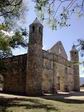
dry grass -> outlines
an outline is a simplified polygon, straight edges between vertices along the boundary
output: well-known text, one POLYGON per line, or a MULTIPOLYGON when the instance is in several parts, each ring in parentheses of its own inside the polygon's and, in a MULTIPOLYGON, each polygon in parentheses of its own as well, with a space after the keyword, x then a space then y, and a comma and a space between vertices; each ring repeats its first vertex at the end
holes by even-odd
MULTIPOLYGON (((61 94, 57 95, 54 96, 50 95, 49 95, 41 97, 22 97, 7 95, 9 96, 5 95, 0 95, 0 112, 84 112, 84 100, 76 99, 69 99, 70 96, 72 96, 72 94, 61 94)), ((84 95, 82 91, 81 95, 84 95)), ((76 95, 77 97, 77 94, 76 95)))

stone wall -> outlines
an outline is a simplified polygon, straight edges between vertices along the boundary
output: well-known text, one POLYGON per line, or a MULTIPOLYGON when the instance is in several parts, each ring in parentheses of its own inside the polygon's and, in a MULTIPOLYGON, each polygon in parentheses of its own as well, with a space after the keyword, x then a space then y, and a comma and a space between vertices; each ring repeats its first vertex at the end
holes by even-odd
POLYGON ((43 64, 43 69, 44 67, 43 74, 43 86, 42 88, 44 92, 52 93, 52 92, 56 93, 58 91, 56 90, 65 91, 69 91, 73 90, 74 81, 73 78, 73 66, 70 61, 68 61, 64 58, 60 56, 56 55, 52 53, 46 52, 48 51, 43 51, 43 61, 44 59, 43 64))
POLYGON ((67 90, 70 91, 74 90, 74 73, 73 75, 74 72, 72 68, 68 67, 67 68, 68 75, 67 79, 67 83, 68 87, 67 90))
POLYGON ((42 73, 43 69, 42 67, 43 63, 42 52, 42 47, 43 41, 42 43, 43 38, 42 40, 43 34, 43 25, 39 22, 37 18, 36 18, 34 22, 29 26, 29 38, 28 51, 27 62, 28 60, 27 64, 27 68, 26 81, 26 94, 29 95, 34 96, 38 95, 42 95, 42 73))
MULTIPOLYGON (((29 40, 28 49, 28 53, 23 55, 15 56, 0 60, 0 75, 4 76, 3 77, 4 84, 3 89, 3 91, 8 93, 9 92, 14 94, 14 93, 18 94, 35 95, 42 95, 42 90, 43 92, 52 93, 57 93, 57 90, 64 91, 72 91, 73 89, 78 91, 80 90, 79 77, 79 66, 77 65, 72 65, 72 63, 71 62, 67 60, 67 55, 61 41, 57 42, 52 48, 47 51, 42 50, 43 44, 42 39, 43 41, 43 25, 39 22, 40 21, 36 18, 34 22, 29 26, 29 40)), ((71 53, 71 61, 74 62, 78 62, 79 60, 78 52, 73 45, 71 53)))
MULTIPOLYGON (((73 68, 72 64, 64 58, 60 56, 48 52, 43 50, 43 64, 42 81, 42 91, 46 93, 56 93, 58 89, 59 90, 64 91, 69 91, 73 90, 74 85, 74 81, 73 68)), ((21 94, 25 94, 26 78, 27 59, 27 54, 22 55, 16 56, 15 56, 8 58, 2 60, 2 61, 4 64, 6 68, 5 67, 1 73, 3 75, 4 79, 4 92, 9 93, 7 92, 12 93, 21 94)))
POLYGON ((70 52, 71 56, 71 60, 73 64, 73 67, 74 71, 73 69, 74 75, 73 73, 74 78, 73 76, 74 82, 74 91, 80 91, 80 86, 79 73, 79 63, 78 65, 79 61, 79 55, 77 50, 73 44, 72 49, 70 52))
POLYGON ((61 41, 58 41, 55 45, 48 50, 50 52, 56 55, 58 55, 64 57, 66 59, 67 59, 67 55, 61 41))
POLYGON ((4 78, 4 84, 3 91, 7 93, 23 94, 24 94, 25 90, 25 84, 26 78, 25 80, 26 74, 26 64, 27 60, 26 62, 27 58, 27 55, 18 55, 20 56, 15 56, 8 58, 2 60, 3 64, 4 62, 4 67, 5 67, 2 72, 2 74, 4 78))

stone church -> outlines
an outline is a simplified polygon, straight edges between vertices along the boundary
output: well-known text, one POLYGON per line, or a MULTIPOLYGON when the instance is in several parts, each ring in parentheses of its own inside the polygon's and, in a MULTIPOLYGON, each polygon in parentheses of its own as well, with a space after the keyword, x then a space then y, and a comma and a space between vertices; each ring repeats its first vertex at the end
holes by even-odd
POLYGON ((59 41, 50 49, 46 51, 42 49, 43 45, 43 25, 39 22, 40 21, 36 18, 33 23, 29 26, 29 34, 28 53, 26 54, 21 55, 17 56, 14 56, 6 58, 0 60, 0 64, 4 65, 3 66, 0 72, 0 81, 1 85, 3 82, 3 88, 2 86, 1 92, 8 93, 19 94, 23 94, 32 96, 41 95, 45 93, 57 94, 58 90, 61 91, 80 91, 79 72, 79 65, 75 64, 76 61, 76 64, 79 60, 78 52, 73 44, 70 54, 71 60, 69 61, 67 57, 67 55, 61 41, 59 41))

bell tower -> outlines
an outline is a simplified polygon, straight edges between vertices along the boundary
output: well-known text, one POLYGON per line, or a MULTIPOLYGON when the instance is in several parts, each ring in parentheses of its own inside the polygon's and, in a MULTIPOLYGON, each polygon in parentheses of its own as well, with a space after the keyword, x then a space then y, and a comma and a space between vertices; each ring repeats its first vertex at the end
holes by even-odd
POLYGON ((26 94, 32 96, 41 95, 42 93, 42 61, 43 63, 42 58, 42 43, 43 29, 43 25, 39 22, 40 21, 36 18, 33 23, 29 26, 29 38, 28 51, 27 62, 28 60, 27 65, 27 69, 26 84, 26 94))
POLYGON ((80 82, 79 78, 80 80, 79 73, 79 64, 78 66, 79 61, 79 57, 77 49, 76 50, 75 45, 73 45, 72 48, 71 52, 70 50, 71 60, 73 64, 73 71, 74 69, 73 73, 74 72, 73 76, 74 74, 73 78, 74 76, 74 91, 80 91, 80 82))

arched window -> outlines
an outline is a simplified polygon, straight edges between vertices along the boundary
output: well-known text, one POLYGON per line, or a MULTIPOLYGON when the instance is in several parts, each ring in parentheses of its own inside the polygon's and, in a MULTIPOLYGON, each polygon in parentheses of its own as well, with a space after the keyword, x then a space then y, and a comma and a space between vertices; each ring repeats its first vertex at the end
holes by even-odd
POLYGON ((0 91, 3 91, 4 83, 4 78, 0 73, 0 91))
POLYGON ((76 56, 77 53, 78 52, 74 52, 76 56))
POLYGON ((43 28, 39 27, 39 33, 42 33, 42 29, 43 28))
POLYGON ((32 26, 32 32, 35 32, 35 26, 32 26))

